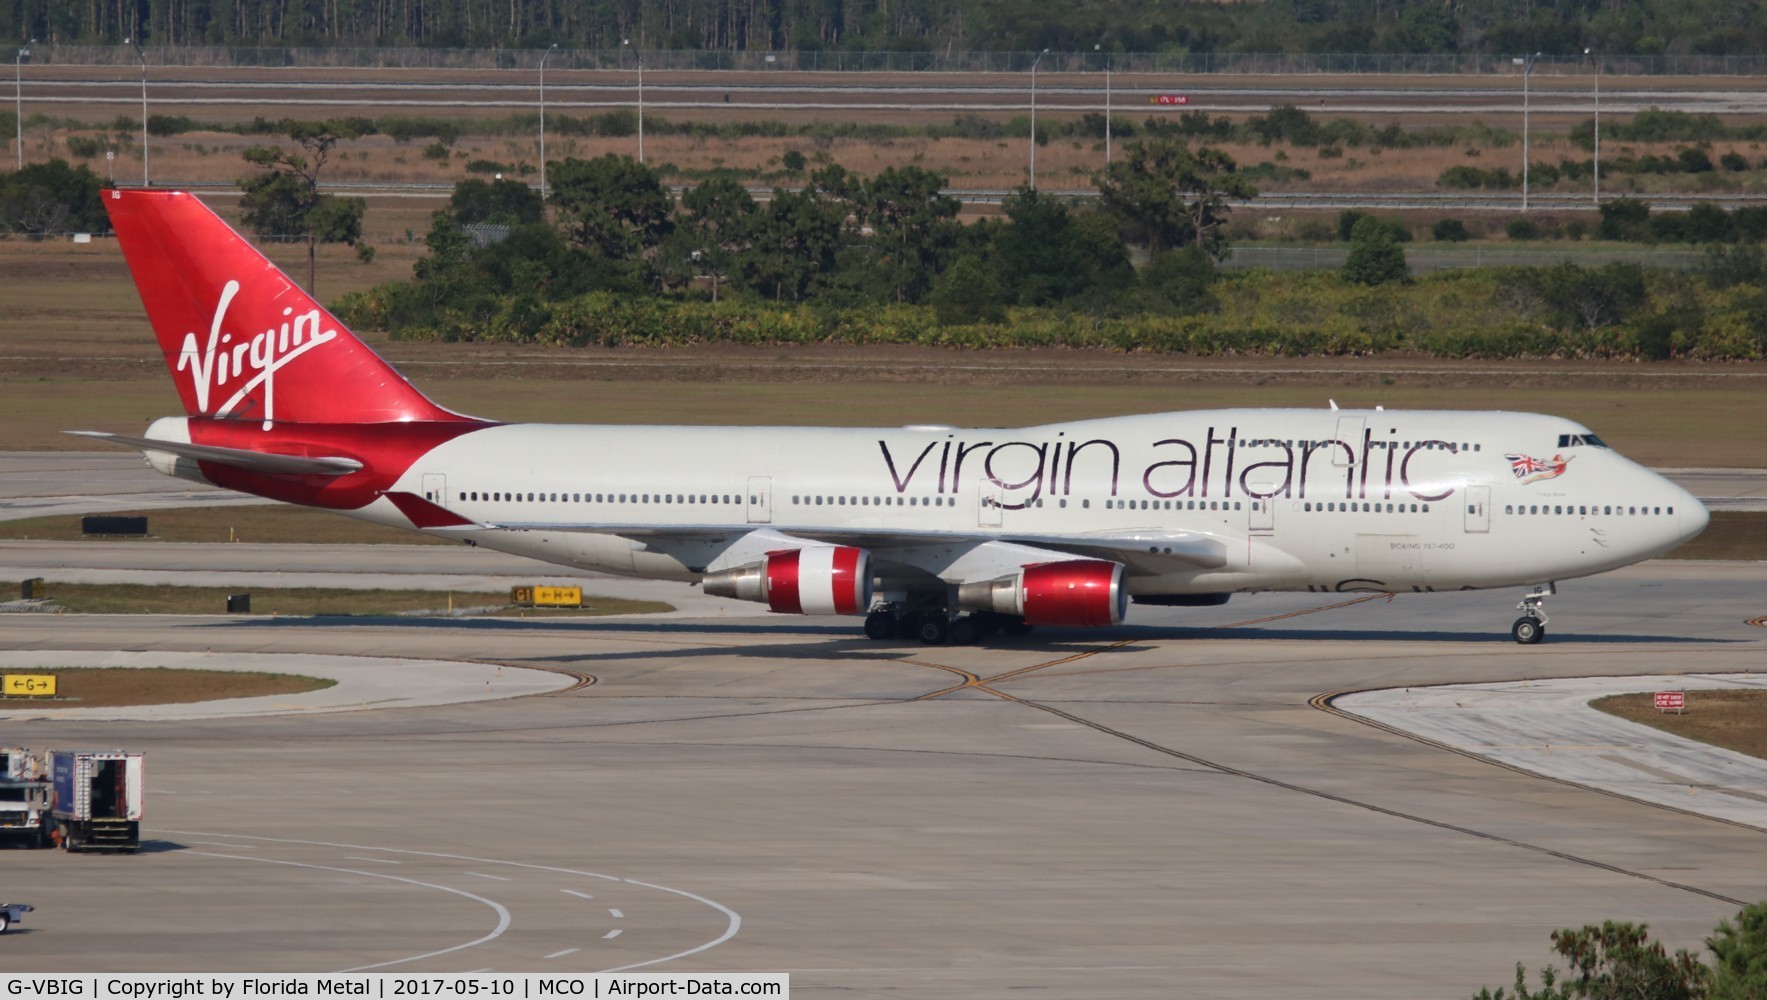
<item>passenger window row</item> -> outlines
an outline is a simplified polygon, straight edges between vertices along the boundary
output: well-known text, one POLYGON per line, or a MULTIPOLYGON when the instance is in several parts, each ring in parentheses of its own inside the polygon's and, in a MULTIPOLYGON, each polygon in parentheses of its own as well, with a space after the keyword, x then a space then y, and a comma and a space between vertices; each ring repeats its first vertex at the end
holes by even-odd
POLYGON ((1303 510, 1317 512, 1426 513, 1430 511, 1430 504, 1405 503, 1353 502, 1309 502, 1303 504, 1303 510))
POLYGON ((1241 501, 1207 501, 1191 500, 1185 501, 1107 500, 1103 501, 1106 509, 1114 509, 1195 510, 1242 510, 1241 501))
POLYGON ((1605 505, 1599 507, 1587 505, 1505 505, 1505 515, 1558 515, 1583 516, 1599 514, 1605 516, 1657 516, 1674 514, 1674 507, 1624 507, 1605 505))
MULTIPOLYGON (((650 503, 713 505, 742 504, 743 496, 739 494, 639 493, 557 493, 540 492, 464 491, 460 495, 469 501, 548 503, 650 503)), ((750 503, 759 503, 759 496, 750 497, 750 503)))
MULTIPOLYGON (((1237 441, 1238 447, 1293 447, 1309 445, 1317 449, 1327 448, 1334 443, 1341 443, 1325 440, 1306 442, 1295 439, 1242 439, 1237 441)), ((1416 443, 1417 447, 1427 450, 1446 450, 1454 452, 1482 452, 1482 444, 1427 441, 1416 443)), ((1414 446, 1412 441, 1397 442, 1378 440, 1372 440, 1368 443, 1372 449, 1396 448, 1400 450, 1409 450, 1414 446)))

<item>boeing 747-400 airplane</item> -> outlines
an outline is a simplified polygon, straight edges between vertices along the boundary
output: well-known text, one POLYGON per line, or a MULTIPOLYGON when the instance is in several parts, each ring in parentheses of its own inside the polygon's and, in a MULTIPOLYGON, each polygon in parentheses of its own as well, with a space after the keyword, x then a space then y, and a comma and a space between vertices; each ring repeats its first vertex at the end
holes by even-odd
POLYGON ((1249 591, 1388 592, 1530 587, 1511 630, 1518 643, 1540 642, 1555 581, 1612 570, 1673 549, 1703 530, 1709 514, 1687 491, 1616 453, 1587 428, 1557 416, 1500 412, 1243 409, 1117 417, 1015 429, 624 426, 510 424, 460 415, 431 402, 197 199, 176 191, 108 190, 104 199, 186 413, 155 421, 142 437, 79 432, 140 450, 163 473, 591 571, 701 583, 705 592, 764 603, 779 614, 863 616, 868 637, 968 642, 1033 626, 1108 627, 1123 621, 1129 604, 1208 606, 1249 591))

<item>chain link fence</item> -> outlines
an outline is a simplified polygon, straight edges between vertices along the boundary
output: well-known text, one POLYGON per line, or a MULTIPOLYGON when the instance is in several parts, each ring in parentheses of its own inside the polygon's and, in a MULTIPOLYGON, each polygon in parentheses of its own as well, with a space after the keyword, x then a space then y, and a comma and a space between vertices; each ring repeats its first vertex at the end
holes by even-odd
MULTIPOLYGON (((548 68, 604 71, 635 70, 640 57, 649 71, 929 73, 1027 73, 1038 52, 914 52, 655 50, 559 48, 552 56, 548 68)), ((1523 68, 1513 55, 1476 54, 1050 53, 1042 56, 1041 71, 1073 73, 1103 72, 1157 75, 1339 75, 1358 74, 1519 76, 1523 68)), ((148 46, 143 50, 152 66, 315 68, 376 68, 497 70, 537 68, 545 49, 452 49, 409 47, 354 47, 148 46)), ((1767 72, 1767 57, 1715 55, 1602 55, 1601 73, 1613 76, 1760 76, 1767 72)), ((135 51, 127 45, 38 44, 31 46, 31 62, 50 65, 137 66, 135 51)), ((1587 57, 1564 56, 1535 59, 1535 75, 1581 75, 1591 71, 1587 57)))

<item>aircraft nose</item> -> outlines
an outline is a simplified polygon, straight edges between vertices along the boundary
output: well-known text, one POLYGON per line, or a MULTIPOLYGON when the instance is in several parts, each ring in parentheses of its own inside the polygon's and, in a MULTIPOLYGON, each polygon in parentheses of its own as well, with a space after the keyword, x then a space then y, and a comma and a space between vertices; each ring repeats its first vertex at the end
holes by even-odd
POLYGON ((1685 498, 1676 505, 1682 543, 1692 540, 1704 531, 1710 520, 1710 512, 1696 497, 1683 491, 1685 498))

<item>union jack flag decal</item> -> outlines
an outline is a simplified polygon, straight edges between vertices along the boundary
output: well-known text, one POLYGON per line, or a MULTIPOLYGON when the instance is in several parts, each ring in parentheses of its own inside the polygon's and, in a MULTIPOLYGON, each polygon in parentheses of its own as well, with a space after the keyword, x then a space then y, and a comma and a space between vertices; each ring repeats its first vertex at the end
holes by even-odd
POLYGON ((1524 483, 1539 481, 1558 477, 1566 471, 1570 460, 1562 455, 1555 455, 1549 461, 1522 454, 1510 453, 1505 456, 1511 463, 1512 471, 1516 478, 1524 483))

